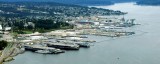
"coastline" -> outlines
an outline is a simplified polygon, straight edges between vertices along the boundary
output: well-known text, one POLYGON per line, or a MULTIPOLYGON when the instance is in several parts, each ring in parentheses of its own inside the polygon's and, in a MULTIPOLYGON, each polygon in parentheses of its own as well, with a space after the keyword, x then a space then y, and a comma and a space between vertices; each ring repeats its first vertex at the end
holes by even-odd
MULTIPOLYGON (((114 35, 102 34, 100 34, 100 36, 106 36, 106 35, 110 37, 118 37, 114 35)), ((92 33, 95 34, 97 32, 93 33, 95 32, 92 33)), ((122 34, 120 35, 124 35, 126 34, 122 34)), ((15 57, 18 53, 15 55, 14 55, 15 57)), ((54 32, 54 31, 53 30, 53 32, 54 32)), ((113 32, 113 34, 114 34, 114 33, 113 32)), ((116 32, 116 34, 117 34, 117 33, 116 32)), ((118 36, 119 38, 119 35, 118 36)))

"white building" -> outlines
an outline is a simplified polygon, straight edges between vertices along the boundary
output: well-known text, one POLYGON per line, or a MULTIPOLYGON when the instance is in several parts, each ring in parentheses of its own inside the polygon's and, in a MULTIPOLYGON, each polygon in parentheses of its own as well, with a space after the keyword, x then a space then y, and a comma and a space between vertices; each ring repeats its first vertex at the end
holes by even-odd
POLYGON ((0 25, 0 30, 2 30, 2 25, 0 25))

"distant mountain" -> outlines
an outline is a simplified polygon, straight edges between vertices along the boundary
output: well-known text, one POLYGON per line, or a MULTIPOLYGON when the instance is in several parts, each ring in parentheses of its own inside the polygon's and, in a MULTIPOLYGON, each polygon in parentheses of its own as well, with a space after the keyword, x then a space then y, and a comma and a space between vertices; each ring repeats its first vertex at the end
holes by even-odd
POLYGON ((82 6, 69 4, 65 4, 53 2, 0 2, 0 16, 9 17, 27 17, 32 16, 30 17, 37 16, 41 16, 46 17, 44 16, 51 17, 56 17, 60 16, 73 17, 85 16, 98 15, 119 15, 126 14, 120 11, 114 11, 112 10, 99 8, 91 7, 82 6))
POLYGON ((47 1, 51 1, 64 2, 81 2, 84 1, 82 2, 95 1, 100 1, 104 2, 104 1, 117 2, 124 2, 133 1, 137 1, 135 0, 0 0, 1 1, 8 1, 12 2, 19 1, 44 1, 42 2, 47 1))
POLYGON ((113 3, 114 2, 103 0, 52 0, 52 1, 61 3, 70 4, 83 5, 112 5, 113 3))
POLYGON ((140 5, 160 5, 160 0, 140 0, 142 1, 138 1, 137 4, 140 5))
POLYGON ((93 5, 111 5, 115 3, 126 2, 135 2, 139 5, 160 5, 160 0, 0 0, 0 1, 11 2, 25 1, 38 2, 56 2, 60 3, 69 4, 84 5, 86 6, 93 5))
POLYGON ((20 1, 28 1, 41 2, 56 2, 61 3, 70 4, 83 5, 109 5, 113 4, 117 2, 126 2, 137 1, 135 0, 0 0, 1 1, 15 2, 20 1))

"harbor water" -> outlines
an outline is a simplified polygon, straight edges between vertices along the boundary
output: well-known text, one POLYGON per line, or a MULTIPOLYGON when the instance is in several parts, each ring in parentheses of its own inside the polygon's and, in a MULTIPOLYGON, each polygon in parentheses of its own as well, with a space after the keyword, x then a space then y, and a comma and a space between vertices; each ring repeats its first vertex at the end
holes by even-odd
POLYGON ((95 43, 89 48, 82 48, 78 51, 66 51, 65 53, 61 54, 50 54, 52 55, 39 54, 30 52, 26 52, 15 57, 14 56, 15 60, 4 64, 159 64, 160 62, 160 11, 160 6, 142 6, 136 5, 133 3, 116 3, 118 4, 107 6, 95 6, 99 8, 104 8, 108 9, 124 11, 129 13, 123 17, 128 18, 135 18, 137 23, 142 24, 129 28, 126 29, 130 30, 135 31, 136 34, 135 35, 119 37, 115 38, 111 38, 103 36, 97 36, 89 35, 88 37, 93 40, 97 40, 98 42, 99 43, 95 43))

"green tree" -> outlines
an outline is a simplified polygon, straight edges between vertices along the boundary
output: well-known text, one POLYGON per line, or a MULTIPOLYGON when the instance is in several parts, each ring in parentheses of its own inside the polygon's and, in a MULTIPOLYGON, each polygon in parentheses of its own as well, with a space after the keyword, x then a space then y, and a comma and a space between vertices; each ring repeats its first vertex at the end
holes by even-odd
POLYGON ((0 50, 2 50, 7 46, 8 42, 3 40, 1 41, 0 42, 0 50))

